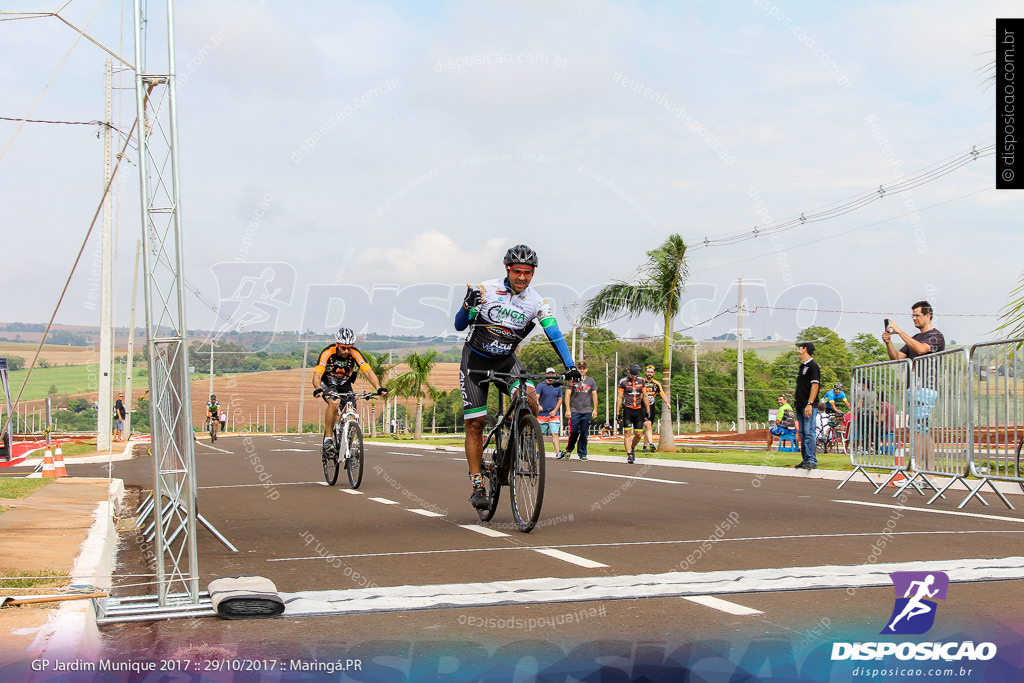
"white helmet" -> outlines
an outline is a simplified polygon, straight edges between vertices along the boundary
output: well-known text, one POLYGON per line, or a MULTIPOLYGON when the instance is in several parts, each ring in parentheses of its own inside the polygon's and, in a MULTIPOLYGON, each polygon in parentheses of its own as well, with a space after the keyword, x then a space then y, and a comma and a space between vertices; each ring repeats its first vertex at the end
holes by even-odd
POLYGON ((335 338, 336 344, 353 345, 356 339, 355 333, 350 328, 342 327, 336 333, 335 338))

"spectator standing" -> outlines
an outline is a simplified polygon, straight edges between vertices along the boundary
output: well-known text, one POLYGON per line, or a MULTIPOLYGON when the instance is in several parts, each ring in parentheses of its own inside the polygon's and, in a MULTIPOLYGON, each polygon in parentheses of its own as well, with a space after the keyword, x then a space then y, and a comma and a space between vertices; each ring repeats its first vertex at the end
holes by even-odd
POLYGON ((597 382, 588 376, 588 364, 584 361, 580 361, 577 367, 581 374, 580 379, 570 382, 565 389, 568 395, 567 401, 570 413, 569 440, 566 450, 561 456, 567 459, 571 458, 572 451, 578 447, 579 460, 586 462, 588 450, 588 434, 592 418, 597 418, 598 402, 597 382))
POLYGON ((561 420, 560 410, 562 405, 562 396, 561 383, 553 367, 548 367, 545 372, 548 378, 537 386, 536 393, 539 406, 537 417, 543 435, 550 435, 556 455, 556 459, 560 459, 565 456, 565 452, 561 450, 559 439, 561 420))
MULTIPOLYGON (((890 320, 886 320, 886 328, 881 337, 890 359, 895 360, 907 358, 912 360, 930 353, 938 353, 944 351, 945 343, 944 336, 932 323, 934 310, 928 301, 923 300, 912 304, 912 321, 918 332, 912 336, 897 326, 890 320), (892 334, 898 335, 906 343, 897 351, 892 342, 892 334)), ((911 378, 912 386, 908 388, 908 406, 913 405, 916 413, 910 429, 925 436, 915 440, 915 456, 923 469, 931 469, 933 447, 930 432, 930 415, 938 397, 937 384, 938 378, 931 373, 921 372, 913 372, 911 378)))
POLYGON ((820 369, 813 357, 815 347, 813 342, 797 342, 800 365, 797 373, 794 406, 801 442, 802 462, 794 466, 799 469, 814 470, 817 466, 816 447, 817 401, 820 384, 820 369))
POLYGON ((113 435, 114 442, 123 442, 123 433, 124 423, 126 416, 126 409, 124 403, 124 395, 122 391, 118 396, 113 407, 114 422, 113 435))

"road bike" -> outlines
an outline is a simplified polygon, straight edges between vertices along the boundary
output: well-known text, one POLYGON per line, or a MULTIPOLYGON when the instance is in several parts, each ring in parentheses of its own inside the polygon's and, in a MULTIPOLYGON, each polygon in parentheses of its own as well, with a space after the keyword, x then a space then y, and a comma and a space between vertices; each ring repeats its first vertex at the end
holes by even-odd
MULTIPOLYGON (((498 417, 496 421, 489 416, 485 431, 482 470, 483 480, 489 504, 486 509, 477 509, 480 521, 489 521, 496 512, 502 485, 509 488, 512 513, 518 530, 526 534, 534 528, 540 516, 543 499, 545 478, 545 450, 539 422, 530 409, 525 391, 516 389, 505 410, 503 392, 498 395, 498 417)), ((511 384, 519 380, 521 389, 527 380, 544 381, 548 376, 523 373, 506 373, 476 370, 473 374, 486 375, 488 381, 497 380, 511 384)))
POLYGON ((358 489, 362 481, 364 459, 363 438, 358 413, 355 408, 355 400, 374 397, 378 394, 370 392, 360 393, 349 392, 343 393, 328 392, 324 396, 331 399, 339 399, 343 401, 343 407, 335 421, 332 429, 333 441, 329 448, 325 442, 322 448, 322 461, 326 483, 332 487, 336 484, 342 460, 352 489, 358 489))
POLYGON ((213 415, 208 415, 208 419, 207 430, 210 436, 211 443, 217 440, 218 421, 213 415))

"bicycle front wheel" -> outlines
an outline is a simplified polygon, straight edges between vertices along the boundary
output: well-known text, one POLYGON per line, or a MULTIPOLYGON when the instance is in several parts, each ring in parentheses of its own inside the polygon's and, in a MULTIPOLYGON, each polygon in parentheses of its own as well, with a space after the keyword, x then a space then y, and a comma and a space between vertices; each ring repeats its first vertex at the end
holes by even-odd
POLYGON ((334 486, 337 482, 339 470, 338 445, 336 441, 332 441, 332 446, 328 447, 326 444, 322 445, 322 458, 324 475, 327 485, 334 486))
MULTIPOLYGON (((496 510, 499 501, 501 487, 500 468, 507 441, 507 429, 503 428, 494 434, 484 445, 482 465, 482 478, 489 504, 488 508, 483 509, 477 508, 478 518, 485 522, 491 520, 496 510)), ((494 418, 488 415, 485 427, 485 435, 490 433, 495 423, 494 418)))
POLYGON ((535 527, 540 515, 543 499, 545 475, 545 466, 544 443, 538 420, 532 415, 526 415, 520 418, 517 433, 510 449, 511 466, 509 474, 509 482, 513 517, 520 532, 528 533, 535 527))
POLYGON ((363 438, 360 426, 354 422, 349 425, 347 432, 347 454, 345 463, 345 467, 350 485, 352 489, 358 489, 362 480, 363 472, 364 455, 363 446, 363 438))
POLYGON ((217 437, 217 431, 216 424, 211 419, 209 427, 209 432, 211 443, 216 441, 217 437))

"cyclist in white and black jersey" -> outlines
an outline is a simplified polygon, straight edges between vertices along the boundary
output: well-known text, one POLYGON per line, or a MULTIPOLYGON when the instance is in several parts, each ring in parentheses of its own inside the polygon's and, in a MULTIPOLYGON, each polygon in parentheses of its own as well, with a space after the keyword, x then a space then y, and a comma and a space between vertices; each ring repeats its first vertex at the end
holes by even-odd
MULTIPOLYGON (((563 376, 572 381, 580 376, 548 303, 534 290, 529 287, 538 261, 536 253, 526 245, 516 245, 508 250, 503 260, 506 270, 506 278, 486 281, 476 286, 469 286, 462 306, 455 316, 455 330, 462 331, 469 328, 463 351, 460 375, 466 429, 465 448, 473 492, 470 501, 474 507, 486 508, 488 504, 481 474, 484 429, 487 410, 487 381, 469 370, 494 370, 498 372, 523 372, 523 367, 514 353, 521 341, 527 337, 538 320, 567 370, 563 376)), ((528 401, 535 415, 538 410, 533 384, 527 383, 528 401)), ((495 380, 500 391, 507 394, 516 388, 516 382, 511 385, 495 380)))

